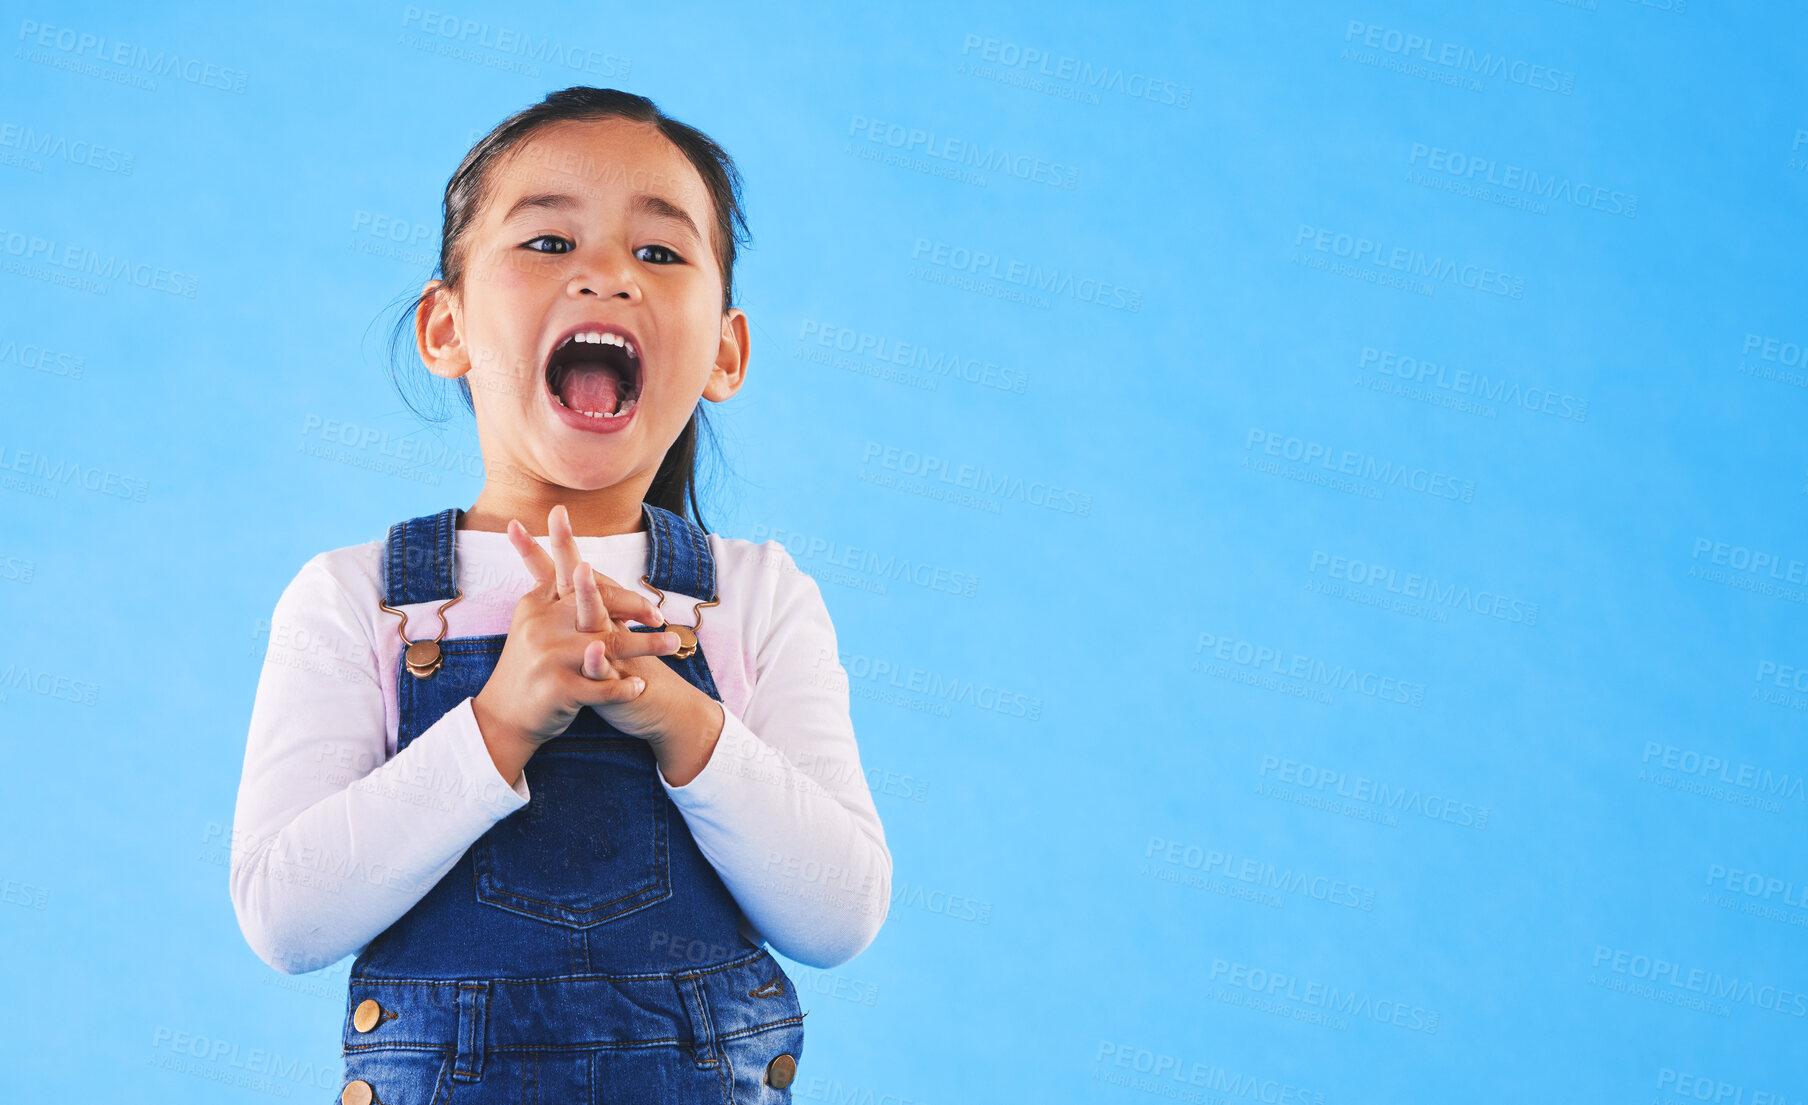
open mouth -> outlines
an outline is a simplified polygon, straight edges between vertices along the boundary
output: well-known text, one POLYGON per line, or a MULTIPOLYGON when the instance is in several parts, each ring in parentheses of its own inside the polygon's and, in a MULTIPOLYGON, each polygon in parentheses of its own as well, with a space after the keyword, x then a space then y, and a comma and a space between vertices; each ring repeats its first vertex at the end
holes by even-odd
POLYGON ((575 414, 596 420, 624 418, 636 408, 641 391, 641 364, 639 351, 630 336, 614 328, 596 327, 573 331, 551 352, 546 369, 546 383, 555 401, 575 414))

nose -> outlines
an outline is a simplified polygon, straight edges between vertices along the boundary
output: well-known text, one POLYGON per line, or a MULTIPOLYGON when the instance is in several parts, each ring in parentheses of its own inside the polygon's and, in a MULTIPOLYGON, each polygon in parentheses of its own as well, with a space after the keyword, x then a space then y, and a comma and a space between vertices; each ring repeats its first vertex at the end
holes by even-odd
POLYGON ((639 299, 641 294, 631 256, 610 250, 602 255, 593 257, 591 263, 574 272, 568 283, 568 294, 574 296, 612 297, 632 302, 639 299))

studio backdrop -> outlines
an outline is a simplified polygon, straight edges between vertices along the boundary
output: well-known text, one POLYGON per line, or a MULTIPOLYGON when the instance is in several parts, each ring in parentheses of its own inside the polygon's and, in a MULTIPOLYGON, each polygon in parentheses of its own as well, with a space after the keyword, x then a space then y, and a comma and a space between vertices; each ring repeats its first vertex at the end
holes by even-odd
MULTIPOLYGON (((434 275, 444 185, 467 150, 505 116, 572 84, 632 90, 718 140, 742 169, 751 237, 735 275, 752 347, 745 388, 717 407, 700 497, 715 534, 784 548, 832 614, 863 773, 895 863, 885 924, 863 953, 829 969, 789 961, 810 1035, 789 1094, 823 1103, 1577 1101, 1779 1103, 1808 1101, 1808 340, 1802 258, 1808 185, 1807 21, 1793 5, 1676 0, 1516 0, 1504 4, 506 5, 11 5, 0 90, 0 745, 7 771, 0 934, 9 1015, 0 1073, 8 1101, 336 1102, 349 961, 288 974, 252 953, 227 895, 235 801, 260 671, 308 656, 270 633, 276 599, 316 553, 377 540, 397 520, 471 505, 486 478, 472 418, 443 386, 418 413, 398 390, 387 343, 396 305, 434 275)), ((406 342, 403 383, 428 381, 406 342)))

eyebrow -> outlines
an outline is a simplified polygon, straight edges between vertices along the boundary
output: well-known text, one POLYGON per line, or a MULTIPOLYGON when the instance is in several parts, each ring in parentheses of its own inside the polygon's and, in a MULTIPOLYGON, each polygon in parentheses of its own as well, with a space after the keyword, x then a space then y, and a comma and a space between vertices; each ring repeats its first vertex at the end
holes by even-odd
MULTIPOLYGON (((680 207, 665 198, 648 193, 637 193, 630 202, 631 210, 656 218, 678 223, 700 242, 705 239, 689 214, 680 207)), ((504 217, 505 222, 528 210, 568 210, 579 206, 579 201, 569 193, 529 193, 513 203, 504 217)))

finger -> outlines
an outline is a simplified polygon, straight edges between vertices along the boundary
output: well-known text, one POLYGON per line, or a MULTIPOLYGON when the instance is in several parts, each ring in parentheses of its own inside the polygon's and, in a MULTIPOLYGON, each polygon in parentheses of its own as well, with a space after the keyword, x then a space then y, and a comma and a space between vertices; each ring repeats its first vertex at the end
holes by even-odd
POLYGON ((578 668, 585 678, 593 680, 619 677, 624 675, 624 663, 638 658, 672 655, 682 646, 679 637, 672 633, 639 633, 622 627, 586 643, 578 668))
POLYGON ((543 549, 517 520, 511 519, 507 531, 511 544, 522 558, 535 581, 535 591, 541 592, 545 598, 557 599, 555 564, 543 549))
POLYGON ((643 595, 622 586, 602 572, 591 569, 599 584, 605 605, 615 621, 635 621, 645 625, 657 626, 664 624, 664 618, 657 606, 643 595))
POLYGON ((624 626, 609 634, 606 639, 607 654, 614 662, 636 657, 673 655, 682 646, 679 635, 669 632, 636 632, 624 626))
POLYGON ((597 681, 581 681, 569 691, 574 701, 582 705, 596 706, 631 701, 645 691, 645 681, 635 675, 618 678, 610 678, 597 681))
POLYGON ((610 618, 594 573, 585 562, 579 560, 573 573, 574 591, 576 602, 576 630, 582 633, 602 632, 611 628, 610 618))
POLYGON ((596 681, 613 678, 617 675, 609 662, 607 649, 602 641, 593 641, 586 646, 580 668, 581 673, 586 679, 596 681))
POLYGON ((562 504, 554 506, 548 516, 548 525, 552 558, 556 566, 558 594, 561 598, 572 593, 574 576, 580 557, 570 523, 568 510, 562 504))

